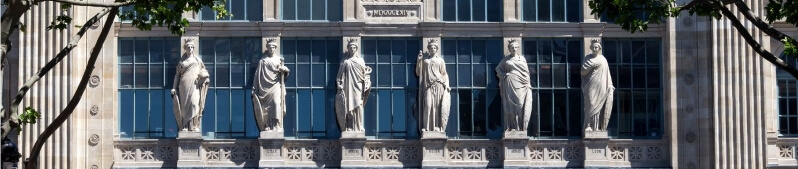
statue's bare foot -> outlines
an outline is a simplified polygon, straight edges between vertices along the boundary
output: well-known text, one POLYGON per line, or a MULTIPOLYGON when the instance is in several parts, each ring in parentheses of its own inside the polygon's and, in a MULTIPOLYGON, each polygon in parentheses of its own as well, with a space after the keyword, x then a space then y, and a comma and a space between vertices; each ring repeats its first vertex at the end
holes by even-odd
POLYGON ((587 132, 592 131, 592 128, 591 127, 587 127, 585 130, 585 131, 589 131, 587 132))
POLYGON ((434 131, 440 131, 442 130, 438 127, 436 127, 435 126, 434 131))
POLYGON ((201 130, 198 128, 193 128, 192 131, 198 132, 201 130))
POLYGON ((422 129, 423 133, 424 132, 428 131, 426 129, 422 129))
POLYGON ((189 131, 187 130, 189 129, 186 128, 182 129, 182 131, 189 131))

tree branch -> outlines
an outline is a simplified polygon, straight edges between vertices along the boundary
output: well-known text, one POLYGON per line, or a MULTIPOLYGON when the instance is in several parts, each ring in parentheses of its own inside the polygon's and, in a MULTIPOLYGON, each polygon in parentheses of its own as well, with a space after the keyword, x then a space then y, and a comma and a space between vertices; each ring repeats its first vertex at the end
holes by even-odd
POLYGON ((46 1, 50 1, 62 3, 67 4, 82 6, 104 7, 118 7, 130 5, 135 3, 133 1, 119 2, 103 2, 91 1, 87 0, 85 1, 65 0, 44 0, 46 1))
POLYGON ((105 23, 96 43, 91 52, 90 57, 76 91, 66 107, 47 127, 37 139, 32 148, 30 153, 29 160, 25 166, 28 169, 35 169, 41 149, 46 140, 69 118, 80 101, 85 91, 98 57, 108 34, 111 28, 117 13, 118 13, 118 7, 114 7, 110 10, 110 14, 106 19, 105 23))
POLYGON ((738 8, 739 12, 743 14, 743 16, 760 30, 772 38, 777 40, 783 44, 782 40, 786 38, 792 41, 792 44, 798 44, 796 40, 776 29, 771 25, 764 21, 759 17, 754 14, 750 8, 741 0, 736 0, 734 4, 738 8))
POLYGON ((750 33, 735 15, 735 14, 719 2, 709 2, 721 11, 723 15, 729 19, 732 24, 753 50, 763 57, 765 59, 779 68, 791 74, 793 77, 798 78, 798 69, 791 67, 785 62, 774 55, 765 49, 764 49, 762 45, 757 42, 750 33))
MULTIPOLYGON (((44 76, 53 68, 76 47, 78 43, 85 33, 92 25, 104 16, 109 13, 110 10, 104 8, 102 11, 87 21, 82 25, 84 25, 77 34, 77 36, 71 39, 69 44, 65 47, 52 59, 47 63, 34 75, 28 78, 20 89, 18 93, 15 97, 8 109, 11 113, 9 115, 9 119, 7 122, 4 118, 2 126, 2 138, 6 137, 10 133, 11 129, 19 128, 19 116, 18 109, 19 105, 27 92, 40 78, 44 76)), ((6 112, 0 112, 4 114, 6 112)))

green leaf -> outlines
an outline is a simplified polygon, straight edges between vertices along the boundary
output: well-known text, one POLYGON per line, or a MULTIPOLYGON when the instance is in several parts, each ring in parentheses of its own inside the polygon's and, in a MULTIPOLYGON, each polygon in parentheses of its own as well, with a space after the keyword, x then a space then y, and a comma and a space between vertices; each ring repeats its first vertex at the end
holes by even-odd
POLYGON ((37 119, 39 119, 41 118, 41 114, 36 110, 35 109, 30 107, 26 107, 23 112, 19 115, 19 118, 22 124, 35 124, 37 119))

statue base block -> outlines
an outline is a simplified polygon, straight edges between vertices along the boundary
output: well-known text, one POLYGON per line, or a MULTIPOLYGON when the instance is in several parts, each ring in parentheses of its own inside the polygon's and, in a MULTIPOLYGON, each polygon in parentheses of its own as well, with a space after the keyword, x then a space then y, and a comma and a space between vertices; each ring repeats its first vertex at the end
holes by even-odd
POLYGON ((607 155, 607 150, 609 139, 606 131, 588 131, 590 132, 585 132, 585 136, 582 141, 585 147, 584 148, 585 155, 584 168, 605 168, 609 166, 609 161, 607 155))
POLYGON ((503 163, 505 167, 517 167, 522 168, 530 166, 530 163, 527 157, 527 153, 526 148, 528 144, 529 140, 526 131, 505 131, 502 141, 504 149, 504 161, 503 163))
POLYGON ((178 155, 177 166, 194 167, 201 167, 205 165, 201 157, 200 151, 202 148, 202 136, 200 132, 196 132, 180 131, 178 135, 177 141, 179 146, 178 149, 178 155))
POLYGON ((282 156, 283 152, 283 145, 285 141, 284 134, 283 132, 271 132, 261 131, 259 140, 260 146, 260 157, 259 166, 260 168, 283 167, 285 164, 284 157, 282 156))
POLYGON ((342 148, 341 165, 340 163, 341 168, 352 168, 367 167, 366 159, 364 149, 365 144, 366 140, 365 133, 361 132, 346 131, 342 133, 340 140, 341 148, 342 148))
POLYGON ((444 167, 448 165, 445 152, 445 147, 447 139, 445 132, 424 131, 426 132, 422 132, 422 136, 421 140, 423 149, 422 162, 422 167, 426 168, 429 167, 435 168, 436 167, 444 167))

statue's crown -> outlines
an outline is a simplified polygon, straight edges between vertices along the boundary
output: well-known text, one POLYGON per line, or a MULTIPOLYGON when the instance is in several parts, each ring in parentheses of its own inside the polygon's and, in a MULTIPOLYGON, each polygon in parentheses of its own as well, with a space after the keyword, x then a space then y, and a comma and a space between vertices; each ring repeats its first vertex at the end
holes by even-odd
POLYGON ((428 43, 437 43, 437 40, 435 39, 430 39, 429 38, 428 43))
POLYGON ((591 43, 599 43, 602 41, 599 39, 593 39, 592 38, 591 43))
POLYGON ((351 38, 347 40, 348 42, 348 44, 357 44, 357 39, 355 38, 351 38))
POLYGON ((193 38, 189 38, 185 40, 186 45, 187 44, 192 43, 193 44, 194 43, 194 39, 193 38))
POLYGON ((509 42, 509 44, 518 43, 516 39, 511 39, 507 42, 509 42))
POLYGON ((268 40, 267 38, 267 44, 276 44, 277 43, 277 39, 273 38, 269 38, 268 40))

